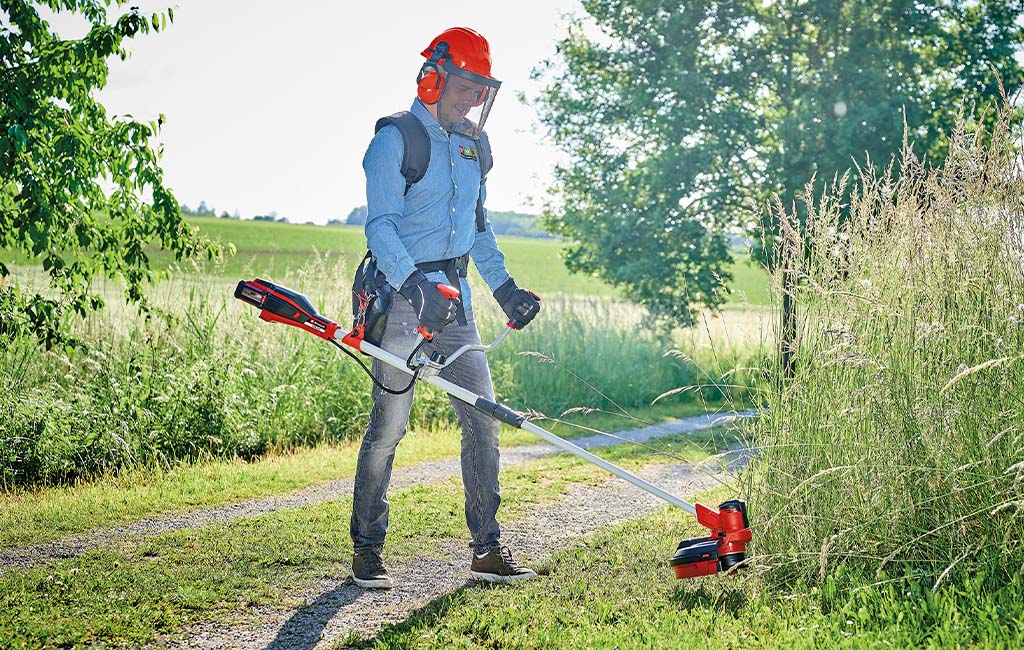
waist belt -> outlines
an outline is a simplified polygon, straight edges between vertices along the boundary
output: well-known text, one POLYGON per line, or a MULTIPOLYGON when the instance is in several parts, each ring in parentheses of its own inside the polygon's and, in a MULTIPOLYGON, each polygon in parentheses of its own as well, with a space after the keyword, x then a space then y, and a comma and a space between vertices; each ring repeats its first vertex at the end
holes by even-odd
MULTIPOLYGON (((469 255, 468 254, 455 258, 426 262, 416 264, 416 268, 425 273, 441 271, 446 277, 448 284, 461 291, 461 285, 459 278, 467 278, 468 272, 469 255)), ((468 324, 462 300, 457 303, 456 322, 460 325, 468 324)))

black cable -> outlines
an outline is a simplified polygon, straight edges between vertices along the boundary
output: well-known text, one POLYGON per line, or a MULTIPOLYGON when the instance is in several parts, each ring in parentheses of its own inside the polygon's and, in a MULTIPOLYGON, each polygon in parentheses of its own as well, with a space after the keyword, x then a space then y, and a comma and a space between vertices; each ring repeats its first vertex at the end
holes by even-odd
MULTIPOLYGON (((362 360, 349 350, 337 342, 337 340, 332 338, 327 340, 339 349, 356 361, 377 387, 388 394, 399 395, 406 393, 413 387, 417 380, 421 368, 416 368, 413 372, 412 378, 407 386, 400 390, 396 390, 388 388, 375 377, 370 369, 364 364, 362 360)), ((417 346, 413 353, 417 351, 420 346, 417 346)))
POLYGON ((413 365, 413 359, 415 356, 425 344, 429 340, 422 337, 420 341, 407 358, 406 363, 407 368, 412 371, 417 371, 419 367, 413 365))

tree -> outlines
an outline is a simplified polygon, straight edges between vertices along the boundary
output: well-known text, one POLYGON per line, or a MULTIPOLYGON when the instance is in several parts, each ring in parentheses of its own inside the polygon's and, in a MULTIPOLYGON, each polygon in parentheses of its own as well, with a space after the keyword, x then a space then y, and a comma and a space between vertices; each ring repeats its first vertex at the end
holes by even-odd
POLYGON ((555 58, 533 72, 547 84, 534 102, 555 143, 573 159, 555 170, 557 192, 544 213, 547 226, 571 240, 566 261, 570 270, 597 274, 662 315, 682 323, 692 323, 695 305, 716 306, 723 301, 724 266, 730 256, 725 235, 741 228, 758 238, 757 257, 766 262, 779 224, 751 219, 755 207, 776 194, 788 205, 813 177, 819 186, 849 168, 855 158, 860 164, 885 164, 900 146, 905 123, 919 150, 940 161, 947 133, 963 102, 973 106, 999 97, 998 75, 1010 93, 1020 87, 1024 74, 1014 57, 1022 43, 1022 0, 864 0, 735 0, 713 3, 690 0, 583 0, 587 16, 574 21, 555 58))
POLYGON ((149 143, 166 118, 143 124, 127 117, 110 117, 92 94, 106 84, 109 56, 126 57, 125 39, 166 28, 172 10, 146 18, 135 7, 110 22, 105 0, 0 0, 0 252, 0 339, 32 334, 48 347, 75 342, 68 329, 70 315, 100 308, 103 300, 89 289, 92 278, 99 273, 124 280, 127 300, 146 306, 144 286, 155 278, 144 247, 151 242, 173 253, 176 259, 218 255, 218 247, 201 237, 183 221, 176 199, 164 185, 159 160, 162 152, 149 143), (42 263, 53 291, 43 293, 26 292, 6 281, 11 272, 8 266, 18 252, 42 263), (82 14, 92 25, 83 39, 63 40, 38 13, 40 7, 82 14))
POLYGON ((363 205, 352 209, 346 218, 345 223, 349 225, 358 225, 360 226, 365 225, 368 215, 368 210, 367 206, 363 205))

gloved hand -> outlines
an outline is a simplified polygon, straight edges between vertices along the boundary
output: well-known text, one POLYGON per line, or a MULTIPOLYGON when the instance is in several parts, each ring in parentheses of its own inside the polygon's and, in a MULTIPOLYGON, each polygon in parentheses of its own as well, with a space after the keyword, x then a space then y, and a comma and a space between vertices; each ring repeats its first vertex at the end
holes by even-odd
POLYGON ((540 297, 535 293, 518 287, 511 277, 494 292, 493 296, 502 308, 509 320, 509 324, 515 329, 521 329, 531 322, 540 310, 540 297))
POLYGON ((401 295, 407 299, 416 313, 420 326, 425 338, 430 339, 433 335, 442 331, 443 327, 455 319, 457 299, 449 299, 440 292, 437 284, 428 280, 421 270, 416 270, 409 277, 400 289, 401 295))

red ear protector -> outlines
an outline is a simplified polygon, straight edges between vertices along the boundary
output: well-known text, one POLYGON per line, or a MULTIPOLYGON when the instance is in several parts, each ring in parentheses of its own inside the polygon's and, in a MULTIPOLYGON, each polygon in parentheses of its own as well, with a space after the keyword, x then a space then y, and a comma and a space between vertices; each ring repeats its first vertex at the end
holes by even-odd
MULTIPOLYGON (((446 77, 440 71, 446 60, 451 60, 445 58, 448 52, 448 44, 442 40, 436 45, 430 57, 423 65, 417 76, 417 95, 422 102, 429 105, 437 103, 442 93, 446 77)), ((479 106, 483 104, 487 97, 489 91, 485 88, 479 95, 473 106, 479 106)))
POLYGON ((439 71, 439 65, 443 58, 448 52, 448 44, 442 40, 435 47, 429 58, 423 65, 417 76, 417 94, 420 100, 429 105, 434 104, 439 100, 444 84, 444 78, 439 71))
POLYGON ((417 82, 417 95, 422 102, 429 105, 435 104, 439 100, 443 86, 444 80, 443 76, 429 65, 425 64, 418 75, 417 82))

